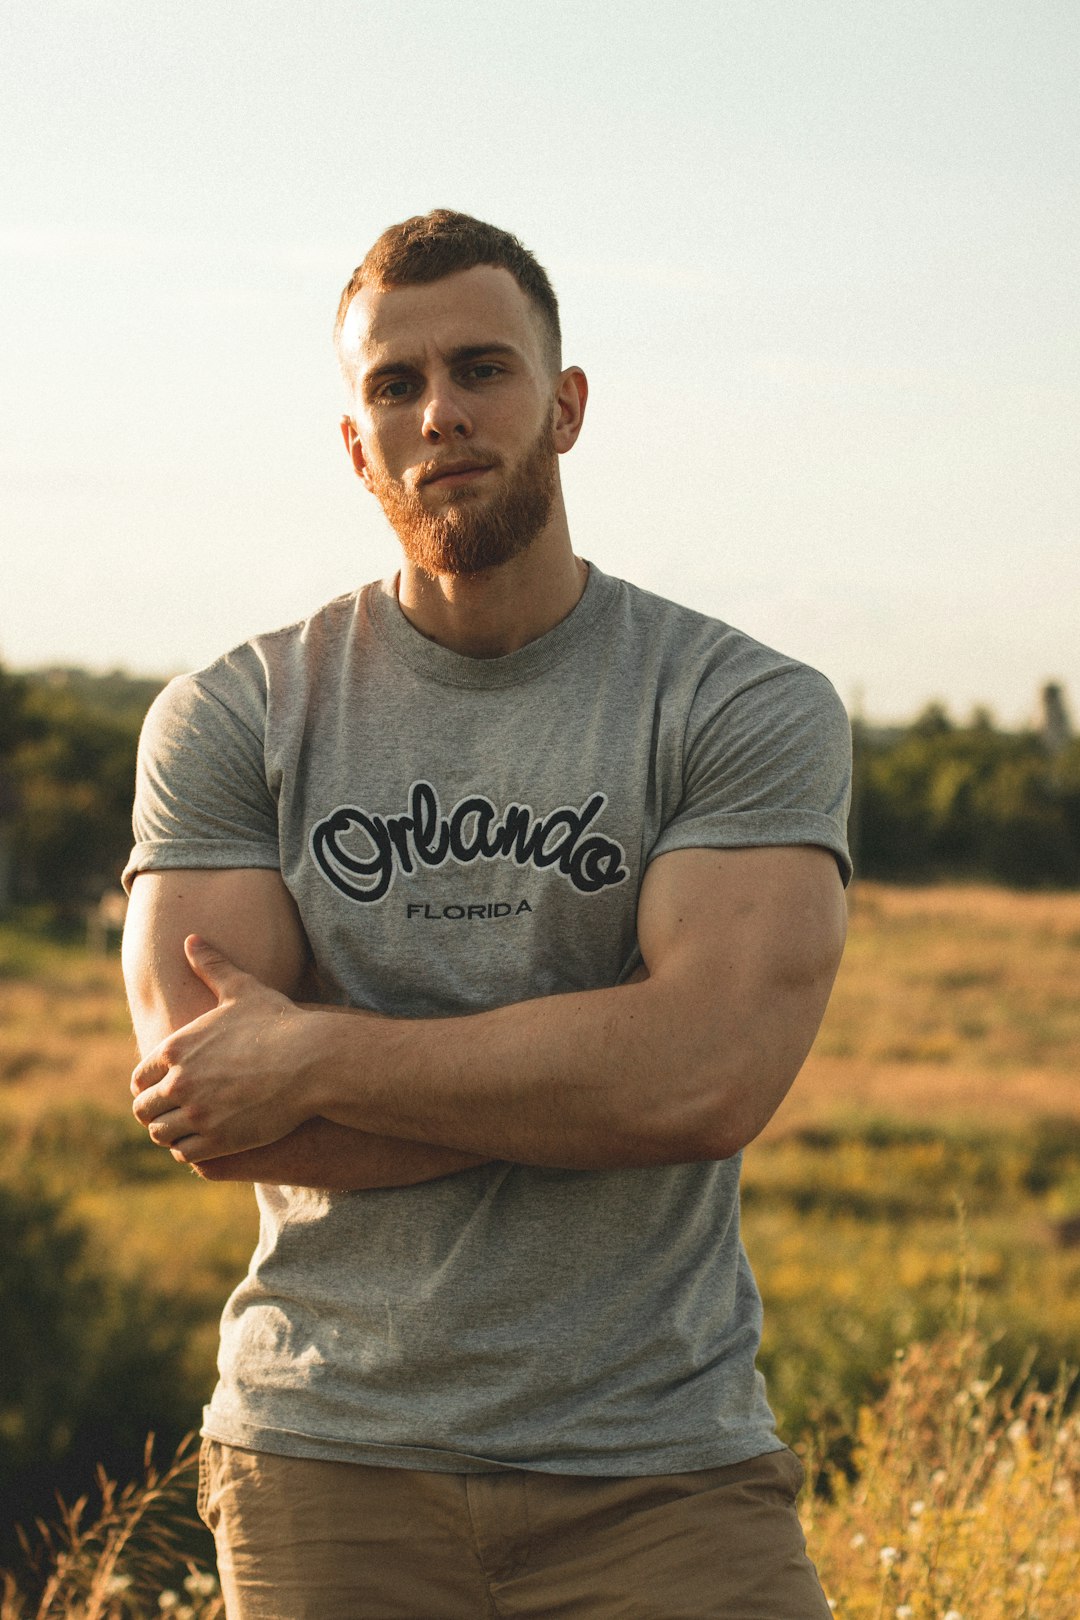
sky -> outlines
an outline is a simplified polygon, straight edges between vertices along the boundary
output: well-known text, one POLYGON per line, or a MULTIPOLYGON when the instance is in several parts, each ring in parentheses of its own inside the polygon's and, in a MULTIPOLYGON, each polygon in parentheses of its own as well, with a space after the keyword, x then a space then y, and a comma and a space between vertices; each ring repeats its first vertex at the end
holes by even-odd
POLYGON ((396 540, 348 466, 337 428, 345 404, 329 338, 340 288, 385 225, 437 205, 462 209, 516 232, 548 268, 560 297, 567 359, 584 367, 592 387, 583 437, 561 467, 575 549, 602 568, 723 619, 827 672, 852 710, 891 721, 943 700, 959 717, 984 704, 1006 725, 1030 719, 1042 682, 1062 681, 1080 720, 1080 9, 1068 0, 603 0, 563 5, 485 0, 2 0, 0 33, 0 661, 15 669, 62 663, 161 675, 200 666, 253 633, 301 618, 326 599, 396 569, 396 540))

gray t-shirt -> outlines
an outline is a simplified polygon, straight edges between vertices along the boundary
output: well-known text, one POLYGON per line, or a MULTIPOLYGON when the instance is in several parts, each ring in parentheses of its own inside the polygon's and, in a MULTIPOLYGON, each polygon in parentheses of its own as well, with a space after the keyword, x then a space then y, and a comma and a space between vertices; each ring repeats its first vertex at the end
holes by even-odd
MULTIPOLYGON (((577 608, 548 634, 506 657, 471 660, 421 637, 400 613, 391 582, 337 599, 304 622, 246 643, 198 674, 173 681, 149 712, 140 748, 134 848, 128 871, 246 867, 279 868, 298 906, 327 999, 405 1018, 465 1014, 539 996, 620 984, 640 965, 635 916, 643 872, 654 857, 680 848, 815 844, 833 851, 845 880, 849 734, 845 711, 824 677, 723 625, 593 569, 577 608)), ((571 1474, 650 1474, 725 1465, 778 1446, 755 1360, 762 1316, 758 1293, 739 1238, 738 1157, 721 1162, 591 1172, 495 1163, 414 1187, 344 1192, 260 1184, 261 1237, 249 1271, 224 1308, 219 1379, 203 1432, 220 1441, 277 1453, 451 1471, 520 1467, 571 1474)))

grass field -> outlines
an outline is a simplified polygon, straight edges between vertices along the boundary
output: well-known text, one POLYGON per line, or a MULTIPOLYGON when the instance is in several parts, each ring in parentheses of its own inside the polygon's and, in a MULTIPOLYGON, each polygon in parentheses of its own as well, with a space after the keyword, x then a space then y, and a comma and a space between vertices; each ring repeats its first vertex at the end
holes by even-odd
MULTIPOLYGON (((764 1367, 785 1438, 798 1440, 827 1496, 807 1499, 820 1560, 843 1615, 928 1620, 1076 1616, 1053 1592, 1078 1565, 1075 1494, 1080 1442, 1052 1395, 1060 1364, 1080 1358, 1080 895, 1024 895, 983 888, 904 889, 862 884, 854 891, 848 952, 821 1035, 792 1093, 744 1162, 744 1236, 765 1299, 764 1367), (985 1526, 988 1507, 1012 1517, 1010 1551, 984 1555, 979 1587, 973 1561, 944 1578, 964 1537, 985 1526), (961 1432, 935 1402, 965 1417, 961 1432)), ((256 1232, 250 1189, 199 1183, 151 1146, 130 1118, 126 1083, 134 1057, 117 962, 0 931, 0 1124, 8 1179, 32 1170, 88 1229, 102 1262, 192 1313, 184 1364, 193 1400, 210 1385, 219 1304, 244 1267, 256 1232)))

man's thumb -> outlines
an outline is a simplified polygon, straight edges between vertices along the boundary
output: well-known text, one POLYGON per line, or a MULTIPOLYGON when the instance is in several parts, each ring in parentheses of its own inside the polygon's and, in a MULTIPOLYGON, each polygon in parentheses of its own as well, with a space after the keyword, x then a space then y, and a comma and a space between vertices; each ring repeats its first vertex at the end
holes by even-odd
POLYGON ((199 936, 193 934, 186 937, 184 944, 185 954, 193 971, 212 992, 219 1002, 235 996, 248 976, 220 951, 199 936))

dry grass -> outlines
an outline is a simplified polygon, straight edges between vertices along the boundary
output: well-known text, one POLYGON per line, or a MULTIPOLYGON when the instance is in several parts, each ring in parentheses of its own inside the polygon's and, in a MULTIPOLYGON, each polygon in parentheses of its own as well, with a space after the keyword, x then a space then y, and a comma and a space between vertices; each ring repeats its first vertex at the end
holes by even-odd
POLYGON ((125 1003, 119 960, 115 956, 95 957, 77 951, 37 945, 6 931, 0 931, 0 1095, 6 1115, 30 1119, 59 1104, 90 1103, 112 1109, 127 1107, 126 1086, 135 1062, 135 1047, 125 1003))
POLYGON ((986 1343, 969 1328, 931 1344, 917 1345, 900 1354, 883 1399, 860 1412, 853 1475, 834 1471, 828 1496, 803 1496, 802 1519, 827 1593, 843 1620, 1076 1620, 1080 1579, 1080 1414, 1065 1415, 1066 1378, 1052 1395, 1029 1388, 1000 1389, 986 1343))
POLYGON ((176 1620, 221 1620, 223 1609, 215 1577, 186 1560, 186 1574, 177 1549, 178 1535, 185 1525, 182 1506, 198 1457, 188 1437, 169 1466, 160 1471, 152 1459, 152 1438, 147 1442, 143 1479, 122 1488, 99 1471, 96 1510, 88 1513, 89 1499, 85 1496, 70 1504, 59 1503, 59 1517, 53 1524, 38 1520, 35 1534, 23 1537, 27 1564, 21 1578, 3 1571, 0 1620, 147 1620, 150 1615, 171 1615, 176 1620), (181 1592, 168 1584, 177 1578, 181 1592))
MULTIPOLYGON (((909 890, 861 883, 854 894, 848 952, 822 1032, 800 1078, 763 1140, 747 1156, 746 1238, 766 1299, 766 1357, 771 1390, 792 1437, 808 1415, 819 1414, 818 1456, 833 1458, 830 1498, 804 1496, 803 1511, 824 1584, 847 1620, 1076 1620, 1080 1587, 1080 1422, 1049 1389, 1058 1356, 1074 1359, 1080 1331, 1080 1254, 1055 1242, 1054 1219, 1080 1212, 1075 1130, 1080 1117, 1080 895, 1023 895, 975 886, 909 890), (955 1320, 957 1249, 953 1188, 970 1202, 971 1265, 1001 1360, 1013 1370, 1038 1340, 1040 1388, 996 1378, 987 1346, 969 1326, 940 1338, 940 1323, 955 1320), (1064 1142, 1053 1181, 1031 1175, 1064 1142)), ((0 1117, 14 1150, 40 1140, 61 1109, 83 1104, 98 1110, 96 1132, 71 1132, 78 1149, 57 1151, 52 1161, 73 1213, 87 1221, 113 1264, 206 1299, 206 1330, 190 1346, 194 1388, 210 1379, 216 1308, 243 1267, 256 1230, 250 1188, 187 1183, 185 1172, 167 1162, 128 1179, 115 1141, 145 1144, 129 1113, 127 1083, 134 1056, 117 961, 35 945, 0 929, 0 1117)), ((57 1569, 66 1571, 49 1608, 32 1608, 9 1587, 0 1620, 146 1620, 160 1612, 156 1593, 136 1575, 144 1529, 134 1526, 122 1557, 83 1519, 53 1543, 57 1569)), ((179 1586, 171 1605, 189 1620, 210 1620, 209 1595, 179 1586)))
POLYGON ((771 1128, 773 1134, 857 1112, 949 1123, 974 1119, 1004 1127, 1042 1117, 1080 1117, 1080 894, 1021 894, 987 887, 898 888, 868 883, 858 885, 852 899, 848 947, 821 1033, 797 1083, 771 1128))

